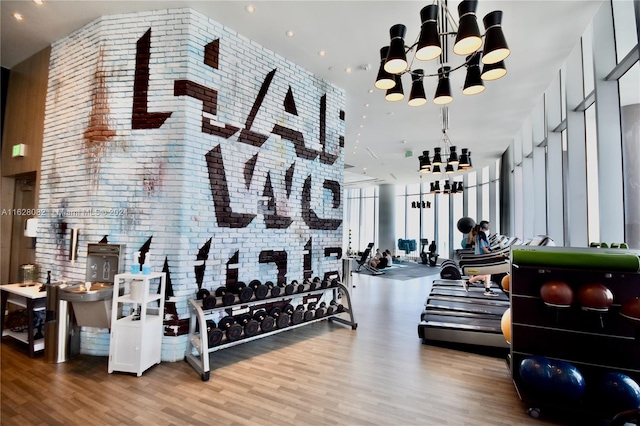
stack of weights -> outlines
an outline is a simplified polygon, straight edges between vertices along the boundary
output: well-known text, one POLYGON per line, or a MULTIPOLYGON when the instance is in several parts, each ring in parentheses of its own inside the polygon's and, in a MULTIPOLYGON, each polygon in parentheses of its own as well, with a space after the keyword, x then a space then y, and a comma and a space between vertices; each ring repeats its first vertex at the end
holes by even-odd
POLYGON ((268 311, 261 309, 254 313, 253 318, 255 320, 260 324, 260 329, 264 332, 268 332, 273 330, 275 326, 275 319, 266 312, 268 311))
POLYGON ((243 331, 243 327, 237 323, 234 317, 230 316, 226 316, 220 320, 218 325, 221 330, 225 331, 228 342, 232 342, 240 339, 243 331))
POLYGON ((238 323, 243 326, 244 332, 244 337, 250 337, 254 336, 258 333, 259 329, 259 325, 258 321, 254 319, 250 313, 246 313, 241 315, 238 319, 238 323))
POLYGON ((241 303, 246 303, 250 301, 253 297, 254 292, 252 288, 246 285, 244 282, 239 281, 235 283, 227 284, 227 288, 234 294, 238 296, 241 303))
POLYGON ((266 299, 269 294, 270 290, 270 289, 267 285, 263 285, 259 280, 252 280, 249 284, 249 286, 253 291, 257 300, 261 300, 266 299))
POLYGON ((267 281, 264 285, 269 289, 271 297, 279 297, 281 293, 281 289, 280 287, 275 285, 272 281, 267 281))
POLYGON ((276 321, 276 326, 280 329, 285 328, 289 325, 289 321, 290 319, 289 315, 285 312, 279 307, 273 307, 269 313, 269 315, 275 319, 276 321))

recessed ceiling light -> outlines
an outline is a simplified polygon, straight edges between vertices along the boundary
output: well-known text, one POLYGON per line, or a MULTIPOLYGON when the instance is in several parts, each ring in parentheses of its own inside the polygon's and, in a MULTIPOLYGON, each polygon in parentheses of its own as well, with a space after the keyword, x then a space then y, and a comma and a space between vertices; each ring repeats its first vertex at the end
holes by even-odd
POLYGON ((345 72, 350 73, 352 72, 352 68, 351 67, 347 67, 345 70, 345 72))
POLYGON ((371 105, 368 103, 363 106, 368 107, 371 105))
POLYGON ((256 9, 254 8, 256 7, 250 4, 245 6, 245 11, 248 13, 254 13, 256 9))
POLYGON ((288 30, 286 33, 287 36, 289 37, 293 37, 295 36, 295 32, 291 30, 288 30))
POLYGON ((363 128, 365 126, 361 124, 360 127, 361 128, 363 128))
POLYGON ((318 55, 323 57, 326 56, 326 51, 322 50, 321 49, 318 53, 318 55))
POLYGON ((358 138, 360 135, 361 137, 361 133, 357 133, 358 138))
POLYGON ((13 14, 13 17, 18 21, 22 21, 24 18, 22 14, 16 12, 16 13, 13 14))
POLYGON ((373 93, 374 92, 373 89, 369 89, 369 93, 373 93))
POLYGON ((43 3, 43 0, 33 0, 34 3, 38 5, 43 5, 44 1, 43 3))
POLYGON ((363 115, 362 118, 365 119, 368 117, 365 115, 363 115))

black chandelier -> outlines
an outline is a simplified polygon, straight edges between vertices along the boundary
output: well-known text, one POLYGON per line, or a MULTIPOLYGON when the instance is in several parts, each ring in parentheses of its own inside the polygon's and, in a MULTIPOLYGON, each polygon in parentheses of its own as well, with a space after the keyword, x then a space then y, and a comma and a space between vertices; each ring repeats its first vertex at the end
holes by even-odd
POLYGON ((483 81, 495 80, 507 74, 503 60, 511 54, 501 27, 502 11, 492 11, 483 18, 485 34, 481 36, 476 17, 477 0, 464 0, 458 5, 459 23, 455 23, 447 6, 448 0, 434 0, 434 3, 423 8, 420 13, 421 21, 421 30, 417 41, 411 46, 405 46, 406 25, 396 24, 390 28, 390 45, 380 49, 381 62, 375 84, 376 89, 386 90, 385 98, 389 101, 399 101, 405 98, 400 76, 408 72, 411 76, 412 82, 408 105, 413 106, 420 106, 427 103, 423 81, 425 77, 438 77, 438 84, 433 100, 435 104, 444 105, 453 101, 449 77, 451 72, 466 67, 467 73, 462 94, 471 95, 481 93, 485 89, 483 81), (411 70, 406 55, 415 49, 414 60, 427 61, 439 58, 439 68, 437 74, 425 74, 423 69, 411 70), (453 67, 448 64, 448 36, 455 37, 453 53, 465 57, 465 61, 460 65, 453 67), (484 65, 480 71, 480 63, 484 65), (449 32, 449 26, 454 30, 449 32))

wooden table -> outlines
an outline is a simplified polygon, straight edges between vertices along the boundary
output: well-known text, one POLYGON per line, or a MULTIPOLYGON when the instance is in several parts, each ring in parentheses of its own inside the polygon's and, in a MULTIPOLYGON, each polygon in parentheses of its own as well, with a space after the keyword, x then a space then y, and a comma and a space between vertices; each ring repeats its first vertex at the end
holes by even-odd
POLYGON ((35 317, 34 312, 46 310, 46 291, 40 291, 41 284, 36 283, 27 285, 23 284, 12 284, 0 285, 1 298, 2 320, 0 323, 0 330, 3 337, 8 336, 28 344, 29 357, 33 358, 36 352, 44 350, 44 338, 38 339, 34 338, 34 322, 35 317), (28 318, 27 332, 20 332, 4 329, 6 314, 7 316, 7 306, 9 303, 26 309, 28 318))

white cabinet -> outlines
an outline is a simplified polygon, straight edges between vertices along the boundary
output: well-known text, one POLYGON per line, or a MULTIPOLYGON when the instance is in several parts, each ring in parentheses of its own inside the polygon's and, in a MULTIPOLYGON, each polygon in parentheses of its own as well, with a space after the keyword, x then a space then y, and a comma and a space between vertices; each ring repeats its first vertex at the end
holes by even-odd
POLYGON ((166 280, 166 273, 132 274, 119 274, 114 277, 114 285, 111 322, 111 333, 108 372, 116 371, 134 373, 139 376, 150 367, 161 362, 161 348, 163 332, 164 299, 166 280))

